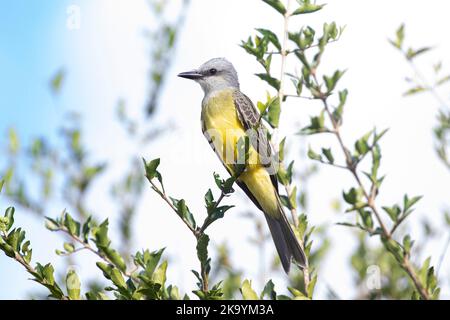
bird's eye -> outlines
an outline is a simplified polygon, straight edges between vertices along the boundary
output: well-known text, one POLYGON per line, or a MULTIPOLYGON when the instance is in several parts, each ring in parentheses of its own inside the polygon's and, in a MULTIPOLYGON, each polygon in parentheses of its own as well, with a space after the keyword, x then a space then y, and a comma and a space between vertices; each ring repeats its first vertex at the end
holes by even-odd
POLYGON ((209 72, 211 75, 215 75, 217 73, 217 69, 213 68, 209 70, 209 72))

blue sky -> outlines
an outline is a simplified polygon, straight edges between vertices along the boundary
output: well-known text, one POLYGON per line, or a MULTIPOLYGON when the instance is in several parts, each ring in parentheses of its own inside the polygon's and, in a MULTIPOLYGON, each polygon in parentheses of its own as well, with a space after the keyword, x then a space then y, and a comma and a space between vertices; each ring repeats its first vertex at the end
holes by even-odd
MULTIPOLYGON (((137 115, 145 102, 148 71, 148 47, 142 31, 152 23, 144 0, 94 0, 66 1, 54 0, 38 1, 16 0, 0 4, 0 136, 2 140, 8 126, 15 126, 25 140, 37 134, 53 135, 65 110, 77 110, 84 114, 83 124, 94 158, 112 160, 110 175, 101 180, 89 201, 91 206, 108 216, 112 205, 106 196, 111 179, 118 177, 128 163, 127 153, 136 152, 148 158, 161 157, 166 186, 173 196, 186 198, 193 212, 203 214, 203 193, 213 185, 212 172, 225 173, 203 138, 199 126, 201 91, 199 87, 176 77, 177 72, 193 69, 211 57, 224 56, 234 63, 239 72, 242 90, 255 101, 264 99, 267 87, 253 75, 258 69, 257 63, 238 46, 240 40, 253 33, 256 26, 280 32, 281 22, 267 6, 256 0, 194 0, 181 35, 177 59, 169 72, 158 121, 172 118, 176 128, 165 139, 143 150, 137 150, 123 137, 115 119, 114 108, 118 98, 125 98, 133 114, 137 115), (74 3, 80 5, 82 12, 82 28, 76 32, 66 29, 66 7, 74 3), (67 81, 60 97, 51 96, 48 86, 51 76, 62 67, 67 70, 67 81)), ((450 28, 447 16, 449 4, 438 0, 430 1, 429 10, 423 9, 423 2, 406 0, 369 2, 354 0, 329 0, 325 9, 313 18, 347 25, 347 30, 339 44, 331 47, 326 60, 326 70, 349 69, 341 84, 351 89, 343 137, 350 142, 375 125, 392 128, 382 145, 385 155, 382 169, 388 174, 380 200, 387 204, 399 202, 404 193, 425 195, 413 220, 418 226, 421 216, 428 216, 438 225, 440 210, 448 203, 449 175, 436 158, 432 146, 431 130, 437 108, 427 97, 406 100, 400 96, 405 88, 403 78, 410 70, 386 41, 402 21, 406 22, 408 40, 421 45, 438 45, 435 57, 450 57, 450 46, 441 32, 450 28)), ((169 279, 187 289, 194 287, 195 279, 185 271, 197 267, 191 237, 170 210, 149 190, 135 226, 136 248, 148 247, 152 249, 167 247, 167 255, 176 261, 169 270, 169 279)), ((230 199, 238 205, 219 225, 212 228, 212 244, 227 241, 234 250, 232 257, 240 268, 246 268, 245 278, 257 279, 257 254, 247 242, 254 229, 252 223, 239 215, 246 209, 254 210, 239 192, 230 199)), ((329 284, 344 298, 353 295, 348 289, 352 282, 347 256, 352 249, 352 237, 337 226, 330 229, 334 248, 320 270, 319 296, 329 284)), ((311 201, 310 220, 314 223, 334 224, 343 218, 330 211, 330 203, 341 195, 342 188, 352 186, 352 181, 340 172, 326 168, 310 183, 311 201), (341 183, 329 184, 331 180, 341 183)), ((61 261, 52 253, 62 242, 60 237, 44 231, 42 220, 31 218, 22 212, 17 214, 17 224, 25 226, 33 244, 36 261, 61 261)), ((0 255, 0 298, 21 298, 29 287, 36 288, 19 266, 0 255)), ((306 103, 287 102, 281 121, 285 131, 280 135, 291 135, 317 110, 306 103)), ((312 146, 332 146, 328 140, 310 139, 312 146)), ((440 242, 433 244, 429 251, 436 257, 441 253, 440 242)), ((319 24, 315 20, 306 19, 294 23, 293 29, 304 23, 319 24)), ((441 275, 449 275, 449 263, 443 266, 441 275)), ((55 216, 62 208, 54 208, 48 215, 55 216)), ((276 284, 283 284, 283 279, 275 278, 276 284)), ((91 274, 93 269, 85 268, 84 272, 91 274)), ((0 199, 1 208, 8 205, 0 199)), ((412 236, 420 234, 415 228, 412 236)), ((433 62, 426 59, 424 65, 433 62)))
POLYGON ((12 125, 20 129, 21 135, 26 136, 38 133, 49 133, 49 129, 54 125, 56 106, 49 90, 49 81, 53 73, 64 64, 64 50, 63 41, 64 24, 58 27, 65 18, 65 9, 64 1, 31 1, 20 0, 12 2, 10 1, 2 3, 2 9, 0 13, 0 67, 2 71, 0 75, 0 86, 2 90, 2 100, 0 104, 1 115, 0 120, 0 127, 3 134, 5 127, 12 125))
MULTIPOLYGON (((51 94, 49 88, 49 81, 52 76, 64 63, 64 54, 63 37, 64 29, 65 11, 64 1, 30 1, 21 0, 2 3, 0 13, 0 74, 0 86, 2 90, 2 97, 0 103, 0 134, 2 147, 4 147, 7 129, 13 127, 18 131, 21 139, 27 141, 32 137, 40 135, 52 136, 60 112, 57 107, 57 102, 51 94)), ((15 265, 1 258, 0 267, 1 272, 0 287, 0 298, 19 298, 24 296, 24 289, 30 287, 27 275, 15 265)), ((32 229, 28 231, 28 235, 32 234, 34 239, 38 240, 43 233, 42 222, 35 221, 31 218, 18 213, 17 219, 32 229)), ((3 209, 6 205, 5 201, 0 200, 3 209)), ((36 255, 43 251, 36 249, 36 255)))

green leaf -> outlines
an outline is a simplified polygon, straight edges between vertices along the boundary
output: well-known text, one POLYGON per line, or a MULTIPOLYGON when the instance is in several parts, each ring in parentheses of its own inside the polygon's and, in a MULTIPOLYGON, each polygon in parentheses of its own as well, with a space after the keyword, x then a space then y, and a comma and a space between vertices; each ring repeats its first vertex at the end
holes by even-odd
POLYGON ((262 299, 266 296, 271 300, 276 300, 277 298, 277 294, 275 290, 275 286, 271 279, 266 284, 261 294, 261 299, 262 299))
POLYGON ((311 280, 307 288, 307 293, 309 298, 312 299, 314 291, 317 281, 317 275, 315 275, 311 280))
POLYGON ((72 253, 75 249, 75 248, 74 244, 65 242, 63 246, 65 251, 69 253, 72 253))
POLYGON ((412 247, 414 243, 414 241, 411 241, 411 239, 410 235, 406 235, 403 239, 403 247, 406 255, 409 255, 412 247))
POLYGON ((168 263, 167 261, 163 261, 160 265, 155 271, 152 276, 152 278, 153 282, 154 282, 161 285, 161 287, 164 287, 166 280, 166 274, 168 263))
POLYGON ((203 233, 197 241, 197 247, 196 245, 197 253, 198 258, 202 265, 207 265, 208 261, 208 252, 209 236, 203 233))
POLYGON ((329 130, 325 128, 325 115, 324 111, 322 111, 319 116, 311 117, 310 118, 310 125, 301 129, 300 134, 312 135, 315 134, 326 132, 329 130))
POLYGON ((259 32, 265 37, 267 38, 269 42, 271 42, 280 52, 282 49, 281 45, 276 34, 271 31, 266 29, 258 28, 259 29, 255 29, 259 32))
POLYGON ((343 197, 346 202, 351 205, 356 205, 360 198, 359 193, 356 188, 351 188, 349 192, 345 193, 344 191, 343 193, 343 197))
POLYGON ((69 213, 65 212, 64 217, 64 225, 67 229, 70 234, 75 236, 79 236, 80 234, 80 223, 79 223, 73 219, 69 213))
POLYGON ((406 53, 406 56, 408 60, 412 60, 418 56, 427 52, 433 49, 430 47, 424 47, 416 50, 414 50, 410 48, 408 50, 406 53))
POLYGON ((394 40, 390 40, 390 43, 395 47, 400 50, 402 49, 405 36, 405 25, 403 24, 397 29, 396 34, 396 39, 394 40))
POLYGON ((370 150, 369 142, 368 141, 374 130, 372 130, 367 133, 361 138, 355 142, 355 149, 357 153, 358 156, 365 156, 370 150))
MULTIPOLYGON (((369 229, 372 229, 374 225, 372 217, 370 211, 362 210, 363 209, 359 210, 359 213, 362 219, 363 223, 364 226, 369 229)), ((364 205, 365 207, 365 204, 364 205)))
POLYGON ((283 15, 287 12, 285 7, 281 1, 279 0, 264 0, 262 1, 266 3, 269 5, 281 14, 283 15))
POLYGON ((334 164, 334 158, 333 156, 330 148, 322 148, 322 153, 326 158, 329 162, 329 163, 334 164))
POLYGON ((52 231, 56 231, 60 230, 60 227, 57 221, 48 217, 46 217, 45 220, 45 226, 48 230, 52 231))
POLYGON ((53 94, 59 94, 61 89, 66 76, 66 73, 64 69, 61 69, 53 76, 50 82, 50 87, 53 94))
POLYGON ((318 161, 322 161, 322 156, 317 153, 316 152, 312 150, 311 146, 309 146, 308 150, 307 155, 310 159, 318 161))
POLYGON ((422 199, 422 196, 417 196, 410 199, 409 198, 406 194, 404 197, 404 206, 403 211, 405 214, 409 214, 412 210, 410 210, 416 203, 422 199))
POLYGON ((80 300, 80 295, 81 289, 80 291, 81 285, 80 280, 78 276, 74 270, 70 270, 67 274, 66 279, 66 284, 68 295, 71 300, 80 300))
POLYGON ((97 227, 93 228, 92 231, 93 237, 94 235, 96 245, 100 247, 105 248, 109 246, 111 242, 108 236, 108 234, 109 220, 107 219, 97 227))
POLYGON ((148 276, 151 277, 157 266, 165 249, 157 250, 159 251, 150 252, 146 250, 141 253, 141 252, 136 253, 135 258, 135 262, 143 268, 148 276))
MULTIPOLYGON (((439 79, 436 83, 436 86, 440 86, 448 82, 449 80, 450 82, 450 75, 448 75, 444 77, 439 79)), ((1 188, 0 190, 1 192, 1 188)))
POLYGON ((264 73, 257 73, 259 74, 254 74, 262 80, 266 82, 278 91, 280 90, 280 86, 281 84, 279 79, 273 78, 270 74, 264 73))
POLYGON ((279 97, 275 97, 269 102, 268 107, 268 116, 269 124, 274 128, 278 128, 281 111, 280 106, 280 99, 279 97))
POLYGON ((410 89, 403 94, 404 97, 413 95, 427 91, 428 89, 419 85, 419 86, 414 87, 410 89))
POLYGON ((326 4, 317 5, 319 4, 310 3, 310 1, 308 0, 301 0, 299 1, 298 1, 301 6, 293 12, 293 15, 307 14, 315 12, 321 10, 325 5, 326 4))
POLYGON ((252 289, 251 285, 251 281, 247 280, 244 280, 240 290, 243 298, 245 300, 259 300, 259 298, 255 291, 252 289))
POLYGON ((396 222, 398 219, 401 213, 401 210, 399 206, 397 205, 392 206, 394 207, 382 207, 382 208, 389 216, 393 222, 396 222))
POLYGON ((10 230, 14 223, 14 217, 15 209, 14 207, 10 207, 6 209, 4 217, 6 218, 5 221, 5 232, 7 232, 10 230))
POLYGON ((190 211, 186 204, 184 199, 179 200, 173 199, 172 200, 174 204, 177 208, 177 212, 181 218, 187 222, 191 227, 195 229, 196 227, 196 223, 192 213, 190 211))
POLYGON ((284 161, 285 153, 285 151, 286 137, 284 137, 279 144, 278 153, 278 157, 280 162, 284 161))
POLYGON ((0 180, 0 192, 1 194, 4 184, 4 180, 0 180))
POLYGON ((157 169, 160 164, 160 159, 155 159, 147 163, 145 159, 143 159, 144 164, 145 168, 146 175, 148 179, 152 179, 156 177, 157 175, 157 169))
MULTIPOLYGON (((20 146, 20 140, 16 130, 14 128, 10 128, 8 131, 8 135, 9 141, 8 140, 9 146, 9 151, 12 155, 16 155, 18 153, 20 146)), ((9 181, 7 178, 4 180, 9 181)))
POLYGON ((333 75, 334 76, 329 77, 325 75, 323 77, 325 84, 327 88, 327 92, 330 93, 334 90, 338 82, 344 74, 346 72, 344 71, 337 70, 333 75))

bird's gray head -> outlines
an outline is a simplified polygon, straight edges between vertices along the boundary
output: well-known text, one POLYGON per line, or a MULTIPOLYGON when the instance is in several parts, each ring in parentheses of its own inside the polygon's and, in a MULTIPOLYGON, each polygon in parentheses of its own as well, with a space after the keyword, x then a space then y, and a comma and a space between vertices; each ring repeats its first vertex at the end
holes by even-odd
POLYGON ((239 84, 237 72, 231 63, 224 58, 215 58, 206 62, 197 69, 190 71, 181 73, 177 76, 193 80, 200 84, 206 96, 213 91, 229 88, 239 88, 239 84))

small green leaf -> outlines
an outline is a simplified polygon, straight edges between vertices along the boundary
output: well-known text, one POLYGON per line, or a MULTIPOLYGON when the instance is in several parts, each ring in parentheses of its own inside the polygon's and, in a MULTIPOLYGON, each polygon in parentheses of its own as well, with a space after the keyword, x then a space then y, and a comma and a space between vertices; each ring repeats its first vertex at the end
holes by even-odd
POLYGON ((307 154, 309 158, 313 160, 322 161, 322 156, 317 153, 316 152, 312 150, 311 146, 309 146, 307 154))
POLYGON ((427 89, 421 86, 418 86, 414 87, 410 89, 402 95, 405 96, 409 96, 423 92, 427 91, 427 89))
POLYGON ((311 280, 307 288, 308 297, 311 299, 312 299, 314 291, 317 281, 317 275, 315 275, 311 280))
POLYGON ((64 225, 67 229, 70 234, 72 235, 79 236, 80 234, 80 223, 79 223, 73 219, 69 213, 65 212, 64 217, 64 225))
POLYGON ((403 24, 397 29, 396 34, 396 39, 394 40, 390 40, 390 43, 395 47, 400 50, 402 49, 405 36, 405 25, 403 24))
POLYGON ((75 249, 75 248, 74 244, 70 243, 64 243, 64 245, 63 246, 65 251, 69 253, 72 253, 75 249))
POLYGON ((240 290, 243 298, 245 300, 259 300, 259 298, 255 291, 252 289, 251 285, 251 281, 245 279, 240 290))
POLYGON ((403 211, 405 214, 409 214, 411 211, 410 209, 419 201, 422 199, 422 196, 417 196, 410 199, 409 198, 406 194, 404 197, 404 206, 403 211))
POLYGON ((285 7, 281 1, 279 0, 264 0, 262 1, 266 3, 269 5, 281 14, 283 15, 287 12, 285 7))
POLYGON ((310 3, 310 1, 308 0, 304 0, 302 1, 298 1, 301 5, 300 7, 293 12, 293 15, 307 14, 315 12, 321 10, 325 5, 326 4, 317 5, 319 4, 310 3))
POLYGON ((259 74, 254 74, 262 80, 266 82, 278 91, 280 90, 280 86, 281 84, 279 79, 273 77, 269 74, 265 73, 257 73, 259 74))
POLYGON ((416 50, 414 50, 410 48, 408 50, 406 53, 406 56, 408 60, 412 60, 418 56, 427 52, 433 49, 430 47, 424 47, 416 50))
POLYGON ((270 124, 273 128, 277 128, 279 125, 279 121, 281 112, 280 105, 280 99, 281 98, 277 97, 271 100, 268 105, 268 119, 270 124))
POLYGON ((356 205, 359 200, 359 195, 358 191, 354 188, 351 188, 349 192, 345 193, 344 191, 343 193, 343 197, 346 202, 351 205, 356 205))
POLYGON ((66 284, 68 295, 71 300, 80 300, 80 291, 81 285, 80 280, 78 276, 74 270, 70 270, 67 274, 66 279, 66 284))
POLYGON ((10 230, 14 223, 14 217, 15 209, 14 207, 10 207, 6 209, 4 217, 7 218, 7 222, 5 218, 5 230, 6 232, 10 230))
POLYGON ((48 230, 52 231, 56 231, 60 230, 60 227, 57 221, 53 219, 46 217, 45 220, 45 226, 48 230))
MULTIPOLYGON (((440 86, 448 82, 449 80, 450 82, 450 75, 448 75, 444 77, 439 79, 436 83, 436 86, 440 86)), ((1 188, 0 190, 1 192, 1 188)))
POLYGON ((152 278, 153 282, 154 282, 161 285, 161 287, 164 287, 166 280, 166 274, 168 263, 167 261, 163 261, 160 265, 155 271, 152 276, 152 278))
POLYGON ((398 219, 401 213, 401 210, 399 206, 397 205, 392 206, 394 207, 382 207, 383 210, 388 214, 392 221, 396 222, 398 219))
POLYGON ((403 247, 406 255, 409 255, 412 247, 414 243, 414 241, 411 241, 411 239, 410 235, 406 235, 403 239, 403 247))
POLYGON ((202 234, 198 240, 196 250, 197 248, 197 254, 198 258, 202 265, 206 265, 208 261, 208 252, 209 236, 205 234, 202 234))
POLYGON ((275 289, 275 286, 271 279, 266 284, 261 294, 261 299, 262 299, 266 296, 271 300, 276 300, 277 296, 275 289))
POLYGON ((160 164, 160 159, 155 159, 147 163, 145 159, 143 159, 145 168, 146 175, 148 179, 152 179, 156 177, 157 175, 157 169, 160 164))
POLYGON ((322 148, 322 153, 326 158, 329 162, 329 163, 334 164, 334 158, 333 156, 330 148, 322 148))
POLYGON ((280 52, 282 48, 280 43, 276 34, 271 31, 266 29, 258 28, 259 29, 255 29, 259 32, 265 37, 267 38, 269 42, 271 42, 280 52))

